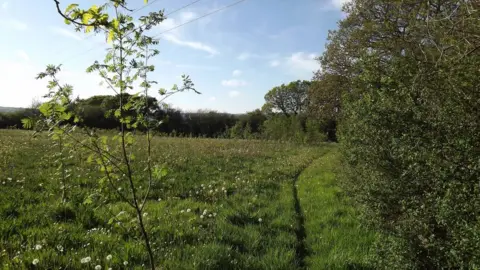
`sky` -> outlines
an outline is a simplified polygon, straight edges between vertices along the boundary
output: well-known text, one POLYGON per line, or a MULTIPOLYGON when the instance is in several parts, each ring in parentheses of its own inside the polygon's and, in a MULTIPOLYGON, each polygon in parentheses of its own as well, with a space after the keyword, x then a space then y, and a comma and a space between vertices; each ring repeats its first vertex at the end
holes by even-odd
MULTIPOLYGON (((174 84, 181 84, 181 74, 189 75, 200 95, 190 92, 179 93, 170 97, 166 102, 177 108, 187 111, 203 109, 232 113, 242 113, 260 108, 264 102, 264 95, 273 87, 296 80, 309 80, 320 67, 315 58, 323 52, 328 31, 337 27, 337 21, 343 18, 341 7, 346 0, 247 0, 224 10, 189 23, 189 21, 233 3, 238 0, 201 0, 168 16, 166 20, 150 31, 153 36, 162 33, 158 47, 160 54, 151 62, 157 67, 149 79, 158 81, 158 88, 170 89, 174 84), (188 23, 173 30, 171 29, 184 23, 188 23)), ((63 19, 57 14, 53 0, 34 1, 30 0, 0 0, 0 34, 3 38, 0 44, 0 106, 13 107, 27 107, 46 93, 46 80, 36 80, 35 75, 44 70, 47 64, 63 64, 59 77, 62 83, 68 83, 74 87, 74 96, 82 98, 103 94, 113 94, 112 90, 100 85, 101 79, 95 74, 87 74, 84 70, 95 60, 102 60, 105 53, 105 38, 103 34, 92 35, 74 31, 73 26, 65 25, 63 19)), ((159 0, 132 15, 136 17, 162 9, 168 13, 193 2, 193 0, 159 0)), ((104 0, 60 0, 62 8, 73 2, 78 3, 80 7, 87 8, 94 4, 102 4, 104 0)), ((136 9, 144 5, 144 0, 129 0, 129 7, 136 9)), ((151 95, 159 97, 153 88, 151 95)))

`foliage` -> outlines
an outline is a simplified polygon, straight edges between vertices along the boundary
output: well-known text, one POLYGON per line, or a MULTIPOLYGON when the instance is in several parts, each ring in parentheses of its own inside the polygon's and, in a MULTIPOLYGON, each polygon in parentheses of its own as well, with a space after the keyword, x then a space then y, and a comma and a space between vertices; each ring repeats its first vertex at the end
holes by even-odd
POLYGON ((308 90, 310 86, 310 81, 302 81, 298 80, 298 81, 291 82, 287 85, 283 84, 272 89, 265 95, 265 103, 262 109, 267 112, 281 112, 286 116, 295 115, 299 114, 305 111, 308 104, 308 90))
POLYGON ((263 131, 264 132, 263 136, 267 139, 271 140, 290 141, 302 143, 304 140, 304 117, 299 116, 295 116, 289 117, 282 115, 277 115, 270 118, 264 122, 263 131))
POLYGON ((477 209, 480 202, 478 153, 480 129, 478 111, 480 104, 478 67, 480 63, 480 25, 478 21, 480 10, 477 1, 368 1, 358 0, 346 5, 347 18, 340 22, 338 30, 330 33, 327 50, 321 59, 323 78, 338 78, 331 82, 341 86, 342 108, 340 137, 350 180, 346 186, 359 202, 364 205, 366 218, 384 235, 378 243, 378 268, 391 269, 474 269, 480 267, 479 241, 480 231, 477 209))
MULTIPOLYGON (((130 207, 137 223, 137 229, 143 241, 150 268, 155 269, 156 262, 150 240, 150 236, 146 229, 145 222, 146 217, 145 212, 147 200, 154 182, 162 179, 166 174, 166 169, 159 165, 152 164, 151 155, 152 129, 156 128, 162 123, 154 118, 155 110, 158 106, 156 100, 149 97, 148 92, 157 82, 149 79, 148 74, 154 71, 155 67, 148 62, 160 52, 150 47, 158 45, 158 40, 148 36, 146 32, 164 20, 163 11, 150 13, 146 16, 141 16, 136 24, 123 0, 112 0, 101 6, 94 5, 87 9, 81 9, 78 4, 70 4, 63 13, 58 1, 54 0, 58 12, 65 20, 66 24, 73 24, 77 30, 104 32, 111 47, 107 51, 103 63, 96 61, 87 69, 87 73, 97 72, 111 90, 117 94, 116 99, 104 99, 105 116, 113 116, 119 125, 120 132, 114 136, 99 135, 96 131, 88 128, 81 130, 86 137, 79 137, 74 134, 77 123, 81 122, 78 112, 80 108, 71 102, 72 86, 60 84, 55 75, 60 71, 60 66, 49 65, 46 70, 38 75, 38 79, 50 78, 47 97, 49 101, 42 104, 39 109, 43 117, 34 124, 32 118, 27 118, 22 121, 25 128, 45 129, 59 147, 56 153, 58 168, 61 172, 62 203, 66 203, 66 179, 72 175, 67 172, 64 149, 75 143, 75 147, 69 152, 71 158, 80 151, 87 153, 87 163, 102 172, 103 177, 98 180, 98 186, 94 193, 86 195, 82 204, 88 206, 93 204, 94 198, 105 200, 113 195, 117 197, 130 207), (146 158, 140 161, 142 168, 134 168, 134 163, 138 162, 133 152, 134 137, 129 130, 145 130, 146 158), (137 80, 143 90, 132 94, 127 92, 133 90, 137 80), (141 190, 142 185, 146 186, 146 190, 141 190), (146 172, 146 177, 140 172, 146 172), (69 123, 73 119, 74 124, 69 123)), ((192 82, 188 76, 183 76, 184 85, 180 88, 176 85, 169 91, 161 88, 157 91, 164 99, 175 93, 194 89, 192 82)), ((34 266, 39 262, 34 260, 34 266)))
POLYGON ((245 139, 254 138, 260 138, 262 130, 263 125, 267 118, 264 112, 258 109, 248 113, 244 115, 241 115, 235 125, 229 130, 230 134, 230 137, 235 138, 241 138, 245 139))

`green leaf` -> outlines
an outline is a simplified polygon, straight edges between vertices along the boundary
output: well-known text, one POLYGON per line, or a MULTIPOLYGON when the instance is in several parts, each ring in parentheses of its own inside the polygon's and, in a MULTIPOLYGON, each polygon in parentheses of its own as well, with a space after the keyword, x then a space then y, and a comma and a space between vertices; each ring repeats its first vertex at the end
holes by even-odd
POLYGON ((96 5, 92 5, 94 6, 91 6, 90 10, 95 14, 98 14, 99 10, 98 6, 96 5))
POLYGON ((89 205, 93 203, 93 199, 92 201, 91 196, 89 196, 86 198, 85 199, 83 203, 85 205, 89 205))
POLYGON ((21 120, 23 127, 23 128, 27 129, 31 129, 33 127, 33 123, 32 119, 28 118, 25 118, 21 120))
POLYGON ((160 179, 164 177, 168 174, 168 170, 164 167, 155 166, 155 167, 152 173, 153 175, 156 179, 160 179))
POLYGON ((117 29, 115 30, 119 29, 119 20, 115 19, 112 21, 112 23, 114 27, 114 29, 117 29))
POLYGON ((74 8, 78 7, 78 4, 72 3, 74 4, 70 4, 65 10, 65 13, 67 13, 74 9, 74 8))
POLYGON ((82 23, 85 24, 89 24, 89 22, 93 17, 94 16, 90 13, 84 13, 82 19, 82 23))
POLYGON ((120 118, 121 114, 121 110, 120 109, 116 109, 118 110, 115 110, 114 115, 116 118, 120 118))
POLYGON ((111 44, 114 38, 114 31, 112 30, 110 31, 109 32, 107 39, 107 43, 111 44))
POLYGON ((87 33, 91 32, 94 28, 93 26, 87 26, 85 29, 85 33, 87 33))
POLYGON ((49 116, 50 115, 49 111, 50 105, 47 103, 43 103, 39 108, 39 109, 42 114, 42 115, 46 116, 49 116))

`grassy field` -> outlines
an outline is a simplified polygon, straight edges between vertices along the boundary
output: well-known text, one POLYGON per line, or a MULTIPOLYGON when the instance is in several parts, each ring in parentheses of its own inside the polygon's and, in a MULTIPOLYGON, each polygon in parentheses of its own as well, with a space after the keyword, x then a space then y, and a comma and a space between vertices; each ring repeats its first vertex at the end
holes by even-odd
MULTIPOLYGON (((314 147, 252 140, 176 139, 159 137, 153 140, 154 163, 167 165, 169 173, 162 181, 155 183, 146 206, 146 221, 158 265, 163 269, 301 269, 307 267, 311 269, 350 269, 363 265, 373 236, 356 225, 355 212, 335 185, 333 169, 336 165, 336 146, 329 144, 314 147)), ((141 269, 148 262, 132 210, 113 196, 102 196, 97 184, 101 175, 98 170, 85 162, 86 156, 72 155, 69 168, 68 204, 60 204, 60 184, 52 161, 53 153, 51 143, 44 137, 32 138, 30 132, 6 130, 0 132, 0 264, 3 269, 94 269, 98 264, 104 269, 141 269), (92 204, 84 204, 86 197, 91 198, 92 204)), ((140 161, 144 149, 139 145, 135 152, 140 161)))

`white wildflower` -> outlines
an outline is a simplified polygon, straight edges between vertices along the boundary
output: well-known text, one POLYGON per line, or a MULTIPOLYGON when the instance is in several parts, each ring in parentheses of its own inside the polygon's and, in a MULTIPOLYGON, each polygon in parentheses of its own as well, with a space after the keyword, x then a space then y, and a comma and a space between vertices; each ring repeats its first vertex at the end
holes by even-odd
POLYGON ((39 259, 34 259, 32 262, 33 265, 37 265, 39 263, 39 259))
POLYGON ((262 218, 259 218, 258 221, 259 222, 261 223, 263 221, 262 218))
POLYGON ((191 209, 187 209, 187 213, 191 212, 191 209))
POLYGON ((110 254, 109 255, 108 254, 106 258, 108 261, 112 260, 113 256, 110 254))
POLYGON ((103 268, 99 265, 96 265, 95 268, 95 270, 100 270, 103 268))
POLYGON ((123 263, 126 267, 128 265, 128 261, 124 261, 123 263))
POLYGON ((39 250, 42 249, 42 245, 38 244, 35 246, 35 250, 39 250))
POLYGON ((87 256, 89 257, 82 258, 81 261, 82 264, 89 263, 91 261, 91 257, 87 256))

